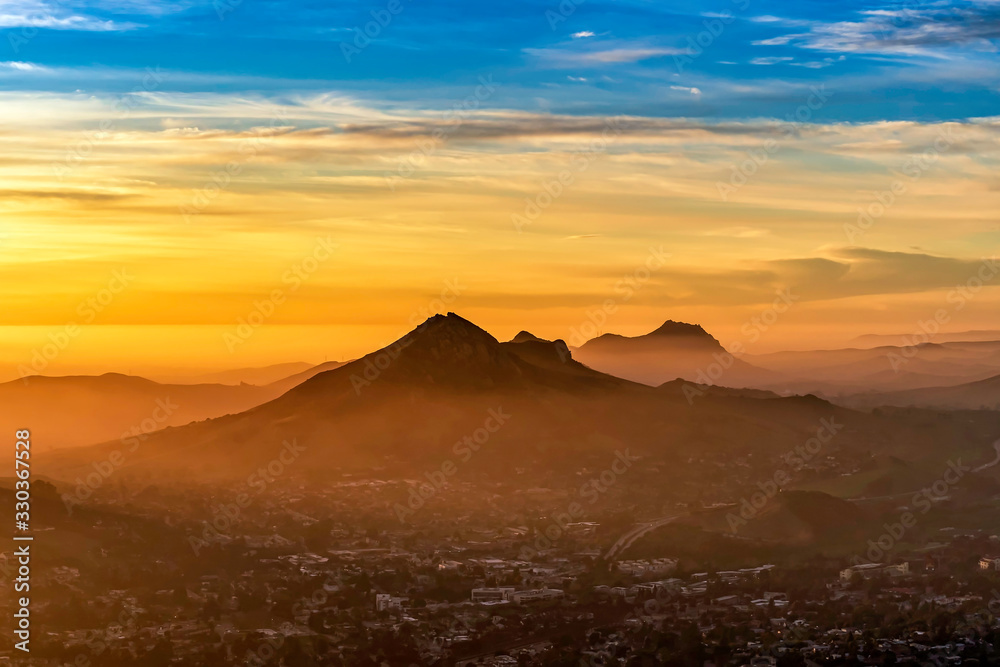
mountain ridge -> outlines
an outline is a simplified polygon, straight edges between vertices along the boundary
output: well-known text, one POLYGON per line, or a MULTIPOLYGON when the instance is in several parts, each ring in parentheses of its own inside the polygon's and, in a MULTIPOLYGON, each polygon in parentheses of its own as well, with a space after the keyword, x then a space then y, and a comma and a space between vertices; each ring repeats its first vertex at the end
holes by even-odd
MULTIPOLYGON (((790 451, 813 436, 822 419, 844 423, 851 449, 931 451, 935 443, 951 441, 954 424, 929 421, 916 427, 889 416, 852 411, 814 397, 779 397, 772 394, 733 390, 706 391, 696 398, 608 375, 576 361, 560 341, 501 342, 472 323, 452 314, 434 317, 390 345, 340 367, 319 374, 273 400, 243 412, 150 433, 122 465, 123 474, 154 474, 161 478, 239 480, 280 453, 287 442, 306 451, 294 474, 321 483, 340 472, 368 470, 388 478, 411 478, 454 457, 453 444, 480 430, 490 414, 511 415, 472 459, 461 460, 467 472, 505 480, 520 470, 547 471, 572 481, 581 466, 602 466, 617 452, 626 451, 661 462, 662 469, 674 471, 682 460, 752 451, 764 457, 790 451)), ((46 462, 48 475, 72 479, 121 444, 110 442, 67 452, 46 462)))

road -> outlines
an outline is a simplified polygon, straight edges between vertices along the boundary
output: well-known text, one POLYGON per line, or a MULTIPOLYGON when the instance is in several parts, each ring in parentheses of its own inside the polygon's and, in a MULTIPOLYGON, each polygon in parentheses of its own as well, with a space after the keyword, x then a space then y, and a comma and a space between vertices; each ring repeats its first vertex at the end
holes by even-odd
POLYGON ((609 550, 605 556, 605 560, 613 560, 632 545, 636 541, 650 532, 658 528, 668 524, 676 519, 686 515, 682 514, 658 519, 638 525, 620 538, 609 550))
POLYGON ((974 472, 979 472, 986 469, 996 466, 1000 461, 1000 438, 993 445, 994 449, 996 452, 996 458, 991 462, 980 466, 975 469, 974 472))

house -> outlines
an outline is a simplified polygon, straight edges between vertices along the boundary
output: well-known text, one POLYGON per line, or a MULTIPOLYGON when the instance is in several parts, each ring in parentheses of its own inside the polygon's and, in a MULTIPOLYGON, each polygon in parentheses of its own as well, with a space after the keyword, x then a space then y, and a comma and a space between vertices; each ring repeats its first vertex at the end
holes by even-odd
POLYGON ((1000 557, 990 556, 984 556, 979 561, 979 566, 981 570, 991 570, 1000 571, 1000 557))

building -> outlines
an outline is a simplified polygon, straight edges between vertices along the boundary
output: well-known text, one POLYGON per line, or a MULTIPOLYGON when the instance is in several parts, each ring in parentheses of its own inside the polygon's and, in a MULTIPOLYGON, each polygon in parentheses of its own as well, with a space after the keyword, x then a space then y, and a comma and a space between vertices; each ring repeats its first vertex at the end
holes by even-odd
POLYGON ((536 602, 559 599, 564 597, 564 591, 557 589, 537 589, 533 590, 519 591, 511 595, 511 599, 517 604, 526 604, 536 602))
POLYGON ((852 566, 839 572, 841 581, 849 581, 856 576, 860 576, 866 579, 883 573, 893 577, 898 576, 903 576, 909 574, 909 562, 903 562, 893 565, 884 565, 877 563, 867 563, 852 566))
POLYGON ((499 587, 495 588, 484 588, 472 589, 471 594, 471 601, 476 602, 501 601, 509 601, 516 589, 513 587, 499 587))
POLYGON ((376 594, 376 610, 380 612, 385 611, 398 611, 402 609, 402 604, 406 598, 395 597, 388 594, 376 594))
POLYGON ((648 560, 637 560, 619 561, 616 566, 619 571, 637 576, 642 576, 669 573, 676 569, 677 563, 677 559, 663 558, 648 560))
POLYGON ((988 556, 984 556, 979 561, 979 567, 983 570, 1000 570, 1000 557, 988 556))

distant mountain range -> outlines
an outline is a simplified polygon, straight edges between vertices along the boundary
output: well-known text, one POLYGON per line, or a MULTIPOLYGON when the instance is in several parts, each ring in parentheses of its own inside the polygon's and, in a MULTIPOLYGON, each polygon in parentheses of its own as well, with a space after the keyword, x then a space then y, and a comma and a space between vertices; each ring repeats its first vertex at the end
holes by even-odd
POLYGON ((586 365, 602 371, 649 385, 657 385, 677 379, 731 387, 749 387, 762 386, 779 378, 776 373, 757 367, 733 356, 712 336, 700 326, 670 320, 648 334, 635 337, 629 337, 608 333, 591 340, 574 350, 574 356, 586 365))
POLYGON ((321 372, 341 366, 341 362, 329 362, 261 386, 246 384, 162 384, 144 378, 112 373, 99 376, 71 376, 59 377, 35 376, 0 384, 0 430, 9 432, 28 426, 32 428, 36 449, 42 450, 91 444, 117 438, 134 438, 170 426, 176 426, 228 414, 238 413, 276 398, 298 384, 321 372))
POLYGON ((986 379, 1000 373, 1000 341, 931 343, 908 347, 886 346, 862 349, 856 348, 835 350, 791 351, 759 355, 744 355, 747 361, 778 374, 783 379, 760 385, 784 393, 800 393, 813 392, 831 395, 843 395, 870 392, 892 392, 913 389, 957 385, 986 379))
POLYGON ((270 384, 300 373, 308 372, 315 365, 303 362, 290 362, 261 367, 253 367, 225 370, 186 377, 182 381, 177 378, 169 378, 169 383, 198 384, 242 384, 263 385, 270 384))
MULTIPOLYGON (((643 461, 643 468, 678 476, 689 456, 716 456, 723 460, 736 455, 769 456, 791 451, 814 436, 823 418, 843 425, 843 445, 858 453, 876 451, 924 454, 957 445, 990 447, 997 434, 972 432, 963 422, 851 411, 811 396, 782 398, 765 391, 705 388, 692 395, 689 383, 676 381, 653 387, 599 372, 575 360, 563 341, 546 341, 525 332, 505 344, 468 321, 452 313, 434 316, 392 345, 301 382, 276 399, 245 411, 153 433, 127 456, 122 470, 155 472, 156 478, 244 479, 294 443, 304 453, 293 474, 322 483, 333 474, 362 470, 400 479, 446 469, 506 479, 545 470, 572 480, 583 468, 600 470, 626 450, 643 461)), ((45 473, 69 480, 122 444, 113 442, 65 451, 45 460, 45 473)), ((700 340, 696 349, 715 349, 702 333, 671 325, 681 335, 653 334, 700 340)))
MULTIPOLYGON (((712 397, 760 398, 815 393, 852 408, 869 409, 880 405, 945 409, 999 409, 1000 397, 1000 341, 983 341, 924 344, 915 348, 883 347, 733 356, 701 326, 669 320, 649 334, 633 337, 607 333, 571 350, 561 341, 549 342, 523 330, 508 343, 500 343, 483 330, 453 314, 433 318, 393 346, 353 362, 329 362, 313 367, 301 363, 281 364, 260 369, 241 369, 203 376, 214 383, 186 384, 157 383, 143 378, 113 374, 98 376, 36 377, 0 384, 0 401, 6 408, 0 415, 0 428, 10 430, 34 423, 38 449, 81 446, 118 439, 246 411, 269 402, 322 373, 346 366, 364 369, 331 376, 326 382, 355 377, 351 390, 366 391, 370 375, 386 381, 379 385, 399 387, 404 380, 421 391, 443 388, 553 390, 552 383, 574 391, 594 384, 623 391, 634 382, 683 396, 684 385, 702 385, 699 395, 711 390, 712 397), (384 369, 372 364, 387 358, 403 357, 384 369), (259 384, 229 384, 241 378, 268 380, 259 384)), ((314 383, 302 391, 316 391, 314 383)))
MULTIPOLYGON (((953 342, 971 342, 994 341, 1000 340, 1000 330, 973 330, 964 332, 934 334, 932 342, 940 343, 953 342)), ((888 335, 884 334, 867 334, 855 337, 850 342, 853 346, 862 347, 896 346, 904 345, 911 341, 914 337, 913 333, 888 335)))
POLYGON ((1000 374, 980 381, 950 386, 931 387, 894 392, 871 392, 837 398, 837 403, 851 407, 868 408, 883 406, 913 407, 949 410, 1000 410, 1000 374))

